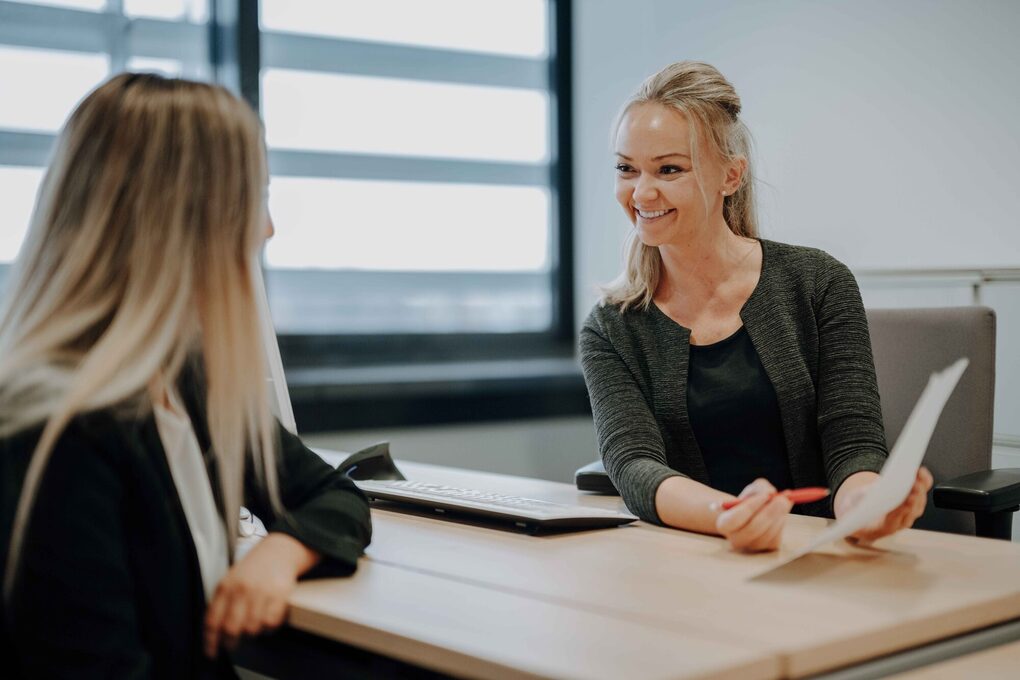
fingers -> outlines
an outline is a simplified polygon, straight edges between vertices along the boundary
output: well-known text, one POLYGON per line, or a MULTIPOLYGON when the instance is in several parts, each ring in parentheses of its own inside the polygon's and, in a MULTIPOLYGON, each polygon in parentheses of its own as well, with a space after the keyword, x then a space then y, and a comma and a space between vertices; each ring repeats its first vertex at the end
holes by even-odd
POLYGON ((765 494, 756 494, 758 495, 741 496, 747 499, 738 505, 719 514, 716 520, 716 529, 724 536, 728 536, 739 531, 751 521, 761 508, 769 502, 769 496, 765 494))
POLYGON ((750 549, 757 551, 770 551, 778 549, 781 545, 781 541, 782 533, 785 527, 786 521, 786 515, 784 515, 780 521, 776 522, 772 529, 764 536, 759 539, 750 549))
POLYGON ((926 468, 920 467, 913 485, 907 497, 898 507, 891 511, 880 521, 854 533, 853 537, 862 543, 869 543, 878 539, 895 533, 900 530, 910 528, 918 518, 922 516, 927 504, 927 495, 933 485, 934 480, 930 472, 926 468))
POLYGON ((741 532, 738 539, 743 541, 742 549, 752 551, 772 550, 778 548, 782 532, 793 504, 787 497, 777 496, 771 500, 741 532))
POLYGON ((254 636, 261 633, 264 628, 264 622, 265 611, 269 604, 268 597, 255 594, 249 599, 247 611, 242 626, 242 634, 254 636))
POLYGON ((905 501, 901 506, 902 512, 899 517, 900 521, 900 528, 909 528, 924 512, 927 502, 927 495, 933 485, 933 478, 930 472, 925 468, 921 467, 918 473, 910 493, 905 501))
POLYGON ((265 596, 260 599, 257 605, 251 608, 248 615, 248 623, 245 627, 245 633, 249 635, 256 635, 278 627, 284 622, 288 606, 285 599, 271 596, 265 596))
POLYGON ((265 611, 263 620, 267 628, 274 629, 282 625, 286 618, 288 606, 286 601, 282 599, 277 599, 269 602, 265 611))
POLYGON ((285 620, 287 609, 287 602, 285 598, 248 589, 236 583, 226 580, 218 588, 207 610, 204 645, 206 655, 215 659, 221 646, 234 650, 243 635, 253 636, 281 625, 285 620))
POLYGON ((208 657, 213 658, 217 656, 220 643, 220 633, 223 619, 226 613, 229 604, 228 599, 222 587, 218 587, 211 602, 207 608, 205 620, 205 652, 208 657))
POLYGON ((249 600, 240 593, 234 591, 223 619, 221 632, 224 646, 228 649, 235 649, 242 633, 246 630, 250 605, 249 600))
POLYGON ((732 513, 746 506, 754 511, 751 517, 736 529, 728 530, 736 525, 740 518, 734 520, 720 516, 720 522, 716 525, 735 549, 749 551, 773 550, 779 547, 782 532, 789 512, 793 505, 789 499, 783 496, 776 496, 764 502, 760 496, 751 498, 727 513, 732 513))
MULTIPOLYGON (((738 497, 742 502, 734 508, 721 513, 717 519, 717 529, 724 535, 740 530, 768 500, 770 495, 776 492, 775 487, 764 478, 758 478, 742 490, 738 497)), ((713 509, 716 509, 716 504, 713 504, 713 509)))
POLYGON ((742 499, 752 495, 759 494, 769 495, 777 492, 777 489, 767 480, 763 478, 757 478, 750 484, 745 487, 737 497, 742 499))

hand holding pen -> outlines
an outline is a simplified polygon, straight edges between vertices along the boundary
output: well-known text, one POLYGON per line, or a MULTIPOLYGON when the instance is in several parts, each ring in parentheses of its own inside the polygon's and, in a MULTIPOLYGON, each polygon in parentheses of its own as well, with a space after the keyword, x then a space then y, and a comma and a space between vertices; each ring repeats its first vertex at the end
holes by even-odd
POLYGON ((773 485, 763 478, 759 478, 746 487, 737 498, 713 505, 720 512, 716 519, 716 530, 728 540, 734 549, 747 552, 758 552, 775 550, 780 547, 783 528, 790 511, 795 503, 818 500, 828 495, 828 489, 817 488, 777 491, 773 485))

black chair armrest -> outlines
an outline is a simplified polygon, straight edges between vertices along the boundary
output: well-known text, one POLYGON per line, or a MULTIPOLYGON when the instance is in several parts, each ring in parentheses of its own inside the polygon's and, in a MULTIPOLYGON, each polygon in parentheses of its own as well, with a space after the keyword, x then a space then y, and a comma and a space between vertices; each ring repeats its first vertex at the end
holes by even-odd
POLYGON ((961 476, 936 485, 934 489, 934 504, 941 508, 979 512, 997 512, 1020 507, 1020 468, 987 470, 961 476))
POLYGON ((578 469, 575 473, 575 483, 577 488, 582 491, 588 491, 614 495, 620 495, 606 472, 601 460, 597 460, 578 469))
POLYGON ((1012 513, 1020 509, 1020 468, 987 470, 961 476, 936 485, 933 494, 933 502, 936 507, 954 510, 975 512, 976 532, 977 536, 1009 540, 1011 536, 1012 513))

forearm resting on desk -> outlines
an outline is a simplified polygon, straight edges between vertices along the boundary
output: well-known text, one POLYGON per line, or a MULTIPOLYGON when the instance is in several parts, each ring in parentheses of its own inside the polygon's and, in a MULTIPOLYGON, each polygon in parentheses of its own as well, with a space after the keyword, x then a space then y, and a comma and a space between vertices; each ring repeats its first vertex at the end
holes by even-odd
POLYGON ((716 490, 687 478, 673 477, 664 481, 656 491, 656 507, 662 522, 678 528, 724 536, 734 549, 744 552, 770 551, 780 548, 783 529, 793 502, 787 496, 776 493, 775 487, 763 478, 759 478, 744 488, 740 495, 741 503, 727 510, 721 509, 722 502, 734 498, 729 494, 716 490))
POLYGON ((713 503, 721 503, 734 497, 730 494, 713 489, 706 485, 686 477, 677 476, 667 478, 658 487, 655 498, 656 511, 664 524, 677 528, 709 534, 719 534, 716 523, 719 512, 711 508, 713 503))

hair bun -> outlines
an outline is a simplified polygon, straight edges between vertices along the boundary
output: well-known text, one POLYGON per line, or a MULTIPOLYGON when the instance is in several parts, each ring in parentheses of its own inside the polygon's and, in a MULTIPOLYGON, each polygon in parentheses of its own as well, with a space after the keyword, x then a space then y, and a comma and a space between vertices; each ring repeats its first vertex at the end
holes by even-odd
POLYGON ((728 101, 720 102, 721 107, 729 114, 734 121, 736 121, 742 109, 741 102, 737 100, 735 101, 728 101))

